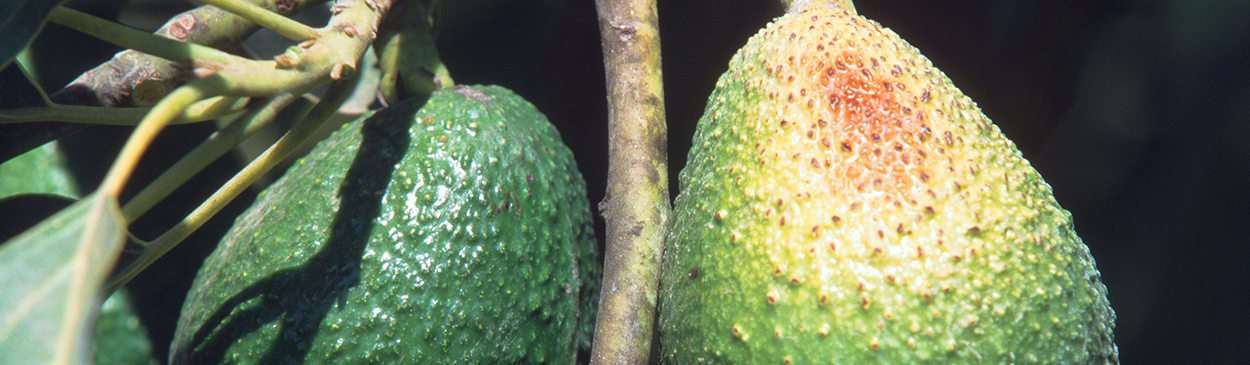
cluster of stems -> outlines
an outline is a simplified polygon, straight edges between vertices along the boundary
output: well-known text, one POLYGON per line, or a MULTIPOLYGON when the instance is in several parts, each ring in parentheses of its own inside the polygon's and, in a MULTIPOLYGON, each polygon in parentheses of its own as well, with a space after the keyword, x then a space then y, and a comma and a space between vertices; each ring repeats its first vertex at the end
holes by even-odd
MULTIPOLYGON (((311 28, 283 15, 326 0, 201 0, 208 6, 172 18, 157 34, 146 33, 64 7, 56 8, 48 19, 129 49, 109 62, 137 69, 134 79, 108 78, 93 70, 76 81, 106 96, 101 106, 70 105, 73 96, 42 94, 46 106, 0 111, 0 127, 15 123, 49 122, 130 125, 137 126, 92 198, 119 208, 126 224, 133 222, 218 157, 275 119, 281 111, 294 109, 299 121, 282 137, 173 228, 143 246, 142 252, 107 280, 101 293, 107 296, 185 238, 311 136, 352 93, 357 63, 379 35, 378 25, 396 0, 337 0, 327 26, 311 28), (234 120, 202 143, 123 205, 116 201, 143 153, 162 129, 169 125, 225 118, 234 120), (257 27, 268 28, 298 44, 271 60, 252 60, 218 50, 235 46, 257 27), (329 83, 329 89, 313 104, 304 95, 329 83), (122 101, 115 95, 131 95, 132 100, 122 101), (131 104, 141 107, 100 109, 131 104), (196 27, 197 22, 214 24, 196 27)), ((658 22, 654 0, 597 0, 608 85, 610 167, 605 201, 601 206, 608 225, 604 280, 592 358, 593 364, 646 364, 651 350, 661 249, 670 213, 658 22)), ((444 87, 452 83, 445 69, 435 69, 434 87, 444 87)), ((71 128, 58 127, 39 138, 50 139, 71 128)), ((404 32, 384 33, 387 42, 394 43, 390 35, 404 32)), ((26 145, 2 153, 13 155, 26 145)), ((396 99, 393 89, 387 99, 396 99)))
POLYGON ((337 110, 355 88, 357 64, 376 38, 378 26, 394 0, 338 0, 332 8, 333 15, 325 27, 313 28, 244 0, 204 0, 205 4, 274 31, 298 44, 272 60, 249 60, 205 45, 178 41, 192 25, 178 32, 179 16, 163 29, 166 37, 137 30, 61 6, 50 13, 49 20, 143 54, 160 58, 187 74, 189 80, 158 98, 150 108, 112 108, 105 114, 98 107, 55 104, 44 94, 45 107, 7 110, 0 114, 0 123, 43 121, 83 122, 137 126, 92 197, 116 201, 143 153, 161 130, 170 124, 196 122, 234 115, 234 121, 207 139, 120 208, 127 224, 134 221, 213 161, 276 118, 279 112, 294 106, 298 120, 284 136, 255 159, 178 224, 144 246, 138 257, 124 266, 105 283, 104 295, 117 289, 196 230, 235 197, 300 146, 337 110), (304 95, 329 83, 330 87, 314 105, 303 103, 304 95))

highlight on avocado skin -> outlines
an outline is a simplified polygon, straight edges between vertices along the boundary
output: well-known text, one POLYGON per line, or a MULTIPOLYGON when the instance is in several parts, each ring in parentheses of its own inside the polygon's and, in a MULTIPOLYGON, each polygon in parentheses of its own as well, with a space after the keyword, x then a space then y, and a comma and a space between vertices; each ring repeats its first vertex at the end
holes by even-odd
POLYGON ((498 86, 463 86, 433 92, 429 98, 399 103, 349 124, 319 145, 272 186, 243 214, 204 265, 187 299, 172 350, 172 362, 201 364, 270 362, 318 364, 388 363, 456 364, 465 363, 529 364, 574 362, 578 348, 588 345, 597 303, 599 266, 585 185, 570 152, 546 118, 520 96, 498 86))
POLYGON ((815 5, 792 11, 761 30, 735 55, 718 83, 699 122, 686 168, 680 173, 680 192, 662 266, 659 318, 662 364, 864 363, 964 364, 968 363, 1091 364, 1119 363, 1113 338, 1114 316, 1093 259, 1073 228, 1070 214, 1056 203, 1049 186, 989 119, 917 50, 889 30, 848 10, 815 5))

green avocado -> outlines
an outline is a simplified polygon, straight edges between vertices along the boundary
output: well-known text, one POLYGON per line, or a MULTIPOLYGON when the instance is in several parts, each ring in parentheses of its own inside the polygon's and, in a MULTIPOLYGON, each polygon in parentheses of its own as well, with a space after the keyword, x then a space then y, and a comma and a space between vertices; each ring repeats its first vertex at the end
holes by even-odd
POLYGON ((1119 363, 1113 337, 1114 315, 1092 256, 1075 232, 1069 212, 1060 207, 1040 175, 989 119, 918 51, 889 30, 848 10, 812 1, 771 23, 736 54, 719 82, 698 125, 688 164, 683 171, 662 269, 659 320, 663 363, 684 364, 1095 364, 1119 363))
POLYGON ((597 247, 584 182, 558 132, 534 106, 505 88, 494 86, 463 86, 435 92, 426 99, 401 102, 347 125, 322 142, 265 191, 237 221, 203 265, 186 300, 171 351, 172 364, 262 363, 351 364, 498 364, 573 363, 579 347, 588 345, 598 293, 597 247))

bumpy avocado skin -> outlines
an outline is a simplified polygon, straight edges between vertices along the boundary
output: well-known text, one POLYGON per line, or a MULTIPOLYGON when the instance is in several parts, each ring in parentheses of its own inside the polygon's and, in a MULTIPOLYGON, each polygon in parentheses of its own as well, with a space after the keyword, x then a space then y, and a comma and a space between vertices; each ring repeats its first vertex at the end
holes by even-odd
POLYGON ((659 318, 662 363, 676 364, 1098 364, 1118 362, 1112 335, 1114 317, 1092 257, 1073 229, 1069 213, 1057 205, 1048 186, 1009 140, 921 54, 888 30, 849 12, 821 10, 785 15, 755 36, 735 55, 710 98, 683 172, 662 268, 659 318))
POLYGON ((348 125, 323 142, 260 196, 205 262, 185 303, 170 363, 445 364, 572 363, 579 341, 589 337, 598 293, 596 243, 583 180, 568 149, 543 115, 516 94, 498 86, 473 86, 435 92, 426 102, 406 100, 348 125))

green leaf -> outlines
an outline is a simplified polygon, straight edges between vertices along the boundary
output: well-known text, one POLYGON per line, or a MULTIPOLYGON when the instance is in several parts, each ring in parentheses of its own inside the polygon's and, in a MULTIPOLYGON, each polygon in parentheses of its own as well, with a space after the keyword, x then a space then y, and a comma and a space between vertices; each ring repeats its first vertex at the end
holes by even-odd
MULTIPOLYGON (((27 193, 35 193, 52 194, 76 198, 80 195, 73 175, 68 167, 67 160, 62 152, 59 144, 55 142, 50 142, 0 164, 0 197, 5 197, 27 193)), ((41 220, 47 216, 35 218, 41 220)), ((28 226, 19 228, 25 230, 28 226)))
POLYGON ((33 227, 47 218, 77 202, 77 199, 53 194, 35 193, 19 194, 0 198, 0 223, 0 243, 11 239, 33 227))
POLYGON ((95 330, 94 360, 96 364, 105 365, 155 365, 159 363, 153 355, 153 346, 135 310, 135 305, 125 289, 121 289, 116 292, 103 303, 95 330))
POLYGON ((91 335, 102 298, 100 288, 125 244, 125 222, 115 197, 97 193, 77 202, 0 246, 0 347, 0 364, 86 364, 91 362, 91 335))
POLYGON ((27 46, 43 27, 50 12, 66 0, 0 0, 0 68, 7 66, 18 53, 27 46))

